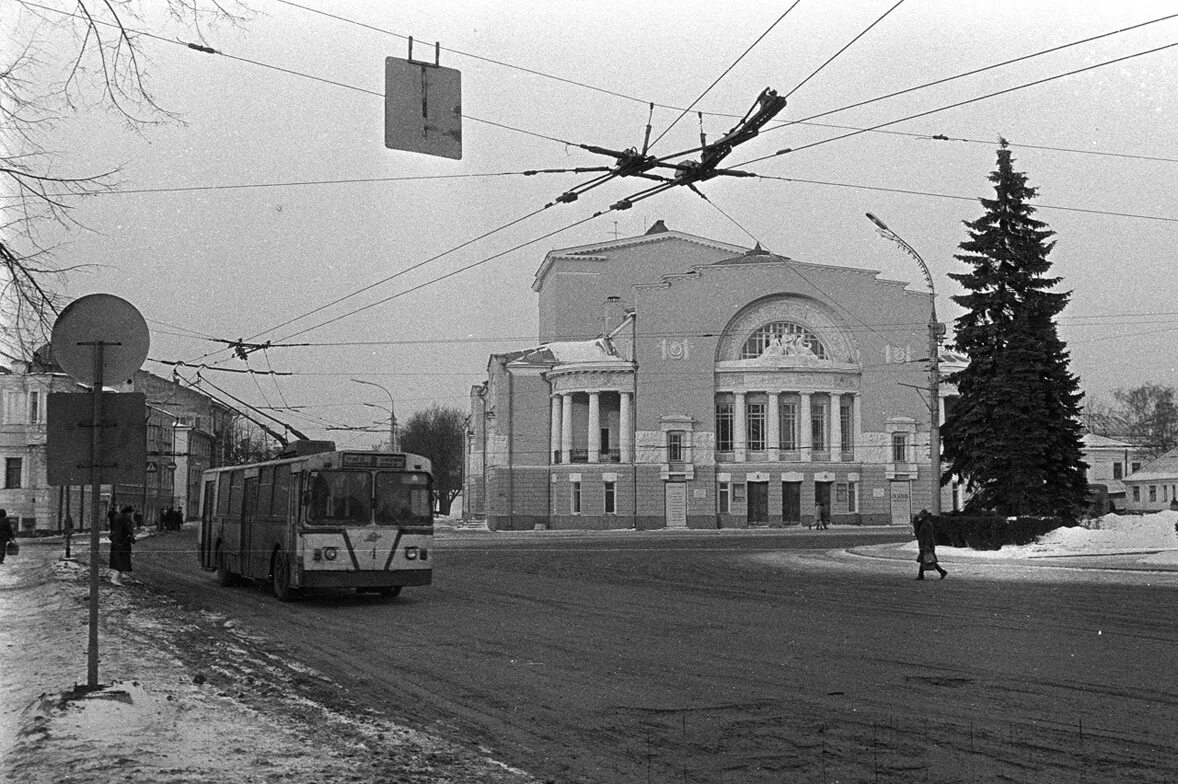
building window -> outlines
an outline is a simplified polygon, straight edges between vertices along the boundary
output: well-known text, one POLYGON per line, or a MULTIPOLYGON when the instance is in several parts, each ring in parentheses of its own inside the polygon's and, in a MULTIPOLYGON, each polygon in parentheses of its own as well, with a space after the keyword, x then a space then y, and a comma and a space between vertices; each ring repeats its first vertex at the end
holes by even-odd
POLYGON ((793 401, 782 400, 779 404, 780 426, 780 438, 779 449, 787 451, 794 451, 799 449, 798 436, 798 404, 793 401))
POLYGON ((729 452, 733 450, 734 405, 730 402, 716 403, 716 450, 722 452, 729 452))
POLYGON ((1140 470, 1142 464, 1139 462, 1133 462, 1131 465, 1131 472, 1135 472, 1140 470))
POLYGON ((5 488, 18 488, 22 487, 22 476, 23 458, 6 458, 5 463, 5 488))
POLYGON ((729 482, 720 482, 719 486, 718 501, 720 513, 729 513, 730 509, 730 500, 731 486, 729 482))
POLYGON ((899 463, 907 462, 907 433, 896 432, 892 434, 892 462, 899 463))
POLYGON ((616 514, 616 482, 610 481, 604 482, 604 510, 605 514, 616 514))
POLYGON ((1156 502, 1157 498, 1156 486, 1153 485, 1148 486, 1149 496, 1149 502, 1156 502))
POLYGON ((827 408, 825 402, 814 400, 812 403, 811 416, 812 448, 817 451, 824 451, 828 449, 827 436, 827 408))
POLYGON ((581 495, 581 481, 575 481, 570 483, 571 487, 571 513, 576 514, 581 514, 581 504, 582 500, 581 495))
POLYGON ((753 359, 763 356, 786 356, 811 355, 822 359, 826 359, 826 352, 818 337, 801 325, 790 322, 775 322, 762 327, 751 335, 747 340, 740 355, 740 359, 753 359))
POLYGON ((41 394, 39 390, 32 390, 29 394, 29 424, 39 424, 41 421, 41 394))
POLYGON ((1133 486, 1132 488, 1133 502, 1140 502, 1140 486, 1133 486))
POLYGON ((1112 465, 1112 473, 1113 479, 1117 480, 1122 479, 1123 475, 1123 464, 1120 462, 1114 462, 1112 465))
POLYGON ((732 485, 732 494, 730 506, 730 510, 735 509, 739 514, 745 502, 746 485, 742 483, 736 483, 732 485))
POLYGON ((747 443, 748 449, 752 451, 764 451, 766 447, 765 439, 766 425, 766 405, 762 403, 748 403, 746 407, 747 413, 746 425, 747 443))
POLYGON ((857 513, 857 483, 853 481, 848 481, 848 488, 847 511, 851 513, 857 513))
POLYGON ((852 403, 840 401, 839 409, 841 444, 839 446, 841 452, 846 453, 853 452, 854 446, 853 415, 852 403))
POLYGON ((679 430, 674 430, 666 432, 667 459, 669 463, 680 463, 685 461, 684 455, 685 431, 679 430))

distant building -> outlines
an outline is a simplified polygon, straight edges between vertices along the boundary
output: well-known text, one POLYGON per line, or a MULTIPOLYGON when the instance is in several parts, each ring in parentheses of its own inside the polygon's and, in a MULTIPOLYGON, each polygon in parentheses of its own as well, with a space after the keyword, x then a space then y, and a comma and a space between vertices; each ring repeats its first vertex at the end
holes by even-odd
MULTIPOLYGON (((922 391, 927 389, 928 295, 864 269, 808 263, 669 230, 660 221, 645 235, 549 252, 536 274, 532 289, 539 295, 539 337, 535 347, 491 355, 486 381, 472 389, 463 514, 497 528, 701 528, 812 524, 820 501, 836 524, 908 524, 913 513, 930 504, 929 413, 922 391)), ((946 509, 956 506, 953 489, 945 488, 941 502, 946 509)))
POLYGON ((1088 465, 1086 476, 1089 485, 1105 488, 1108 500, 1116 510, 1126 510, 1127 495, 1124 479, 1148 461, 1145 450, 1129 441, 1089 433, 1083 436, 1083 452, 1084 460, 1088 465))
MULTIPOLYGON (((90 522, 90 486, 58 487, 47 484, 47 394, 88 392, 59 368, 44 348, 27 361, 8 356, 0 367, 0 456, 5 472, 0 494, 0 507, 17 520, 21 533, 61 531, 68 515, 76 527, 90 522)), ((104 517, 110 506, 128 504, 143 512, 148 523, 155 520, 159 510, 174 505, 196 514, 200 471, 222 463, 231 419, 229 408, 202 394, 142 370, 128 382, 107 388, 119 392, 144 392, 147 399, 147 459, 141 484, 102 485, 99 514, 104 517)))
POLYGON ((1126 476, 1124 482, 1127 496, 1124 509, 1131 512, 1152 512, 1171 508, 1171 504, 1178 500, 1178 449, 1174 449, 1149 462, 1126 476))

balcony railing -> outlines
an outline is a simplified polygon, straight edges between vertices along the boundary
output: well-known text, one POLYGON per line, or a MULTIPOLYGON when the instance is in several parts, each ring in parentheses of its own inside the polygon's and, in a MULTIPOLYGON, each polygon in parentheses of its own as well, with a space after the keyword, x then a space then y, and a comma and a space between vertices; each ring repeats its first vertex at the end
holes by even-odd
MULTIPOLYGON (((569 463, 574 464, 585 464, 589 463, 589 451, 586 449, 571 449, 569 463)), ((603 463, 620 463, 621 458, 620 454, 620 450, 614 449, 600 451, 598 462, 603 463)), ((552 464, 563 464, 562 452, 558 450, 554 450, 552 454, 552 464)))

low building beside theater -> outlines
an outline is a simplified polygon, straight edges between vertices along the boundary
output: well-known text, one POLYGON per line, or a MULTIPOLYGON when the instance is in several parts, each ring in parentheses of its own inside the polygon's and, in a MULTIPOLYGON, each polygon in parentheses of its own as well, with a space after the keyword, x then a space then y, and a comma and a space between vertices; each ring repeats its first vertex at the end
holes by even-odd
MULTIPOLYGON (((646 235, 549 252, 536 274, 533 289, 539 295, 539 335, 536 347, 491 355, 486 381, 472 390, 463 514, 497 529, 716 527, 813 524, 817 502, 827 504, 833 524, 905 523, 931 500, 927 390, 928 295, 865 269, 809 263, 668 230, 659 222, 646 235)), ((952 507, 952 491, 945 489, 943 505, 952 507)))

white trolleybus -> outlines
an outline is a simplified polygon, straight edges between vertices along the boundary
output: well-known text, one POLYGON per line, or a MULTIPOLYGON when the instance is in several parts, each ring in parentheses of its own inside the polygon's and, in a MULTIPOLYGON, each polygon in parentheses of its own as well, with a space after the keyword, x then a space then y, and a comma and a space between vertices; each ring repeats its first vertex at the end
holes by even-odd
POLYGON ((395 597, 403 586, 429 585, 432 578, 431 550, 433 534, 431 465, 429 459, 414 454, 349 451, 336 451, 333 442, 296 442, 277 459, 204 471, 198 553, 202 568, 216 571, 219 585, 228 586, 243 578, 269 582, 277 599, 288 602, 303 588, 351 588, 395 597))

